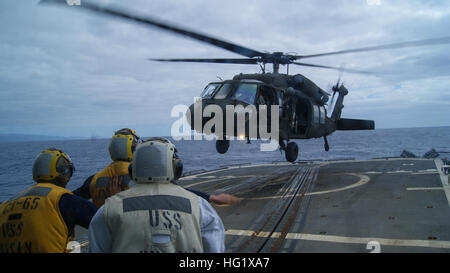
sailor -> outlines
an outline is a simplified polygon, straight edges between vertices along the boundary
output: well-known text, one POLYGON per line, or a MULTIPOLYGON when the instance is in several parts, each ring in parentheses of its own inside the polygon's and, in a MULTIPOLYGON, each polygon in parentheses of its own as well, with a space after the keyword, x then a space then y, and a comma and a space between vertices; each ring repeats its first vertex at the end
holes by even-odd
POLYGON ((115 193, 110 191, 113 189, 111 183, 114 177, 117 184, 117 181, 120 185, 120 189, 114 188, 119 191, 128 189, 130 179, 128 173, 128 166, 133 156, 133 153, 140 140, 140 138, 135 131, 129 128, 124 128, 115 132, 109 142, 108 149, 110 157, 113 162, 111 163, 102 170, 86 179, 82 186, 74 191, 75 194, 86 199, 92 198, 93 203, 98 207, 102 206, 107 198, 115 193))
POLYGON ((74 239, 74 226, 78 225, 87 228, 97 209, 91 202, 76 196, 70 191, 65 188, 75 170, 74 165, 68 155, 60 150, 51 148, 41 152, 35 159, 32 170, 33 178, 37 183, 24 191, 4 202, 0 206, 0 224, 2 228, 0 235, 0 253, 58 253, 69 252, 68 243, 74 239))
MULTIPOLYGON (((137 133, 132 129, 126 127, 115 132, 109 142, 108 148, 109 154, 113 162, 99 172, 86 179, 82 186, 75 190, 73 193, 86 199, 92 199, 93 203, 98 207, 103 205, 106 198, 129 188, 130 179, 128 173, 128 168, 129 164, 132 159, 136 146, 141 140, 137 133)), ((239 203, 240 199, 232 195, 226 194, 211 195, 197 190, 187 189, 211 202, 221 205, 227 204, 232 205, 239 203)))
POLYGON ((176 147, 169 140, 162 138, 152 138, 138 145, 129 168, 130 177, 136 182, 134 186, 107 199, 104 206, 100 207, 89 226, 90 252, 116 252, 167 253, 220 252, 224 252, 224 226, 216 212, 206 200, 173 183, 181 176, 181 162, 176 153, 176 147))

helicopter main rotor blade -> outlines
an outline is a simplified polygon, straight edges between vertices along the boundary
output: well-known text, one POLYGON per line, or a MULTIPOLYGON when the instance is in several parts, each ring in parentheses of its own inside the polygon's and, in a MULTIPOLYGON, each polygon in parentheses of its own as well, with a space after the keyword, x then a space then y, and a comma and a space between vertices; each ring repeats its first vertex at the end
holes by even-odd
POLYGON ((292 62, 292 64, 296 64, 296 65, 312 67, 320 68, 331 69, 345 72, 349 73, 364 74, 374 74, 374 72, 364 71, 356 70, 352 69, 348 69, 340 67, 336 67, 320 65, 306 63, 298 62, 292 62))
POLYGON ((203 59, 188 58, 190 59, 147 59, 152 61, 169 62, 190 62, 211 63, 219 63, 240 64, 257 64, 258 60, 257 59, 245 58, 234 58, 236 59, 228 58, 211 58, 207 59, 201 58, 203 59))
POLYGON ((333 52, 323 53, 308 55, 302 55, 294 56, 298 59, 317 57, 323 56, 343 54, 361 52, 375 51, 380 50, 393 49, 411 47, 415 47, 428 45, 432 45, 449 44, 450 42, 450 37, 442 37, 438 38, 422 40, 405 42, 376 46, 367 47, 345 50, 337 51, 333 52))
MULTIPOLYGON (((266 54, 261 52, 245 47, 206 35, 202 34, 179 27, 170 24, 151 17, 144 17, 124 12, 120 10, 91 3, 83 0, 81 5, 74 7, 84 9, 98 13, 107 15, 118 18, 136 22, 155 27, 184 36, 219 47, 224 49, 250 58, 263 56, 266 54)), ((56 4, 69 7, 65 0, 41 0, 40 3, 49 4, 56 4)))

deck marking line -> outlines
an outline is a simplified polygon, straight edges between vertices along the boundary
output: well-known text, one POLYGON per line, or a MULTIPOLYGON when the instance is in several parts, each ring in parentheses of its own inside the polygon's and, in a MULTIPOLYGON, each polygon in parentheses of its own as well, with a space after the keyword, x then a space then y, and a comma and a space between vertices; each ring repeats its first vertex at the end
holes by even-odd
POLYGON ((442 187, 410 187, 405 190, 408 190, 412 191, 425 190, 444 190, 444 188, 442 187))
MULTIPOLYGON (((288 233, 285 238, 287 239, 298 240, 317 241, 324 242, 341 243, 362 244, 366 244, 371 241, 376 241, 383 245, 409 247, 417 247, 440 248, 450 249, 450 241, 422 240, 389 239, 385 238, 363 237, 349 237, 330 235, 304 234, 306 233, 288 233)), ((267 237, 270 233, 268 232, 259 232, 258 235, 255 231, 249 230, 238 230, 230 229, 225 232, 226 235, 247 236, 267 237)), ((271 238, 277 238, 282 234, 279 232, 273 232, 271 238)))
MULTIPOLYGON (((270 163, 252 164, 237 166, 231 166, 226 168, 222 168, 214 170, 211 170, 204 172, 198 174, 190 175, 180 178, 180 181, 185 180, 190 180, 193 178, 198 178, 198 176, 202 176, 206 174, 210 174, 232 169, 245 168, 257 167, 266 166, 271 166, 275 165, 284 166, 294 165, 291 163, 285 162, 287 163, 270 163)), ((318 164, 322 166, 328 165, 330 163, 348 163, 349 161, 357 163, 358 162, 382 161, 391 160, 391 161, 402 160, 416 160, 425 161, 431 159, 417 158, 372 158, 374 159, 356 160, 348 160, 314 161, 309 161, 313 164, 318 164)))
MULTIPOLYGON (((318 195, 342 191, 361 186, 369 182, 371 180, 368 176, 360 174, 352 173, 347 173, 348 175, 352 175, 357 176, 361 179, 359 181, 353 184, 340 188, 330 190, 326 191, 315 192, 307 193, 303 194, 306 196, 318 195)), ((292 195, 276 196, 255 197, 253 198, 243 198, 241 199, 252 200, 262 200, 266 199, 285 198, 289 198, 295 196, 291 194, 292 195)), ((302 194, 297 194, 297 196, 301 195, 302 194)))
POLYGON ((325 191, 315 192, 307 193, 304 195, 316 195, 329 193, 347 190, 353 188, 361 186, 369 182, 370 180, 370 178, 368 176, 360 174, 353 173, 349 173, 349 175, 352 175, 357 176, 361 179, 359 181, 351 185, 336 189, 325 191))
POLYGON ((441 180, 443 187, 448 203, 448 204, 450 208, 450 187, 448 183, 448 175, 445 175, 442 171, 441 169, 443 165, 443 162, 440 160, 442 159, 435 159, 434 161, 438 171, 440 175, 441 180))
POLYGON ((266 163, 262 164, 252 164, 237 166, 232 166, 204 172, 198 174, 190 175, 183 177, 178 180, 182 181, 185 180, 189 180, 197 178, 202 178, 206 174, 211 174, 221 172, 226 170, 239 169, 256 167, 269 166, 275 166, 273 165, 281 166, 285 166, 294 165, 291 163, 285 163, 275 164, 269 163, 266 163))

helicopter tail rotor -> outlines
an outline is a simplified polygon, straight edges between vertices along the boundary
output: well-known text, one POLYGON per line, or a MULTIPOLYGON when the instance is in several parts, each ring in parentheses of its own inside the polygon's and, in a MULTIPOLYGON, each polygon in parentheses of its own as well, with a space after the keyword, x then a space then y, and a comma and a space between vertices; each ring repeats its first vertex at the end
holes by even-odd
MULTIPOLYGON (((338 78, 336 84, 331 87, 332 95, 330 102, 328 105, 328 112, 332 112, 334 111, 336 100, 335 102, 336 94, 339 90, 339 85, 342 79, 343 74, 344 70, 344 64, 341 64, 339 71, 338 78)), ((343 83, 341 83, 341 86, 343 86, 343 83)))

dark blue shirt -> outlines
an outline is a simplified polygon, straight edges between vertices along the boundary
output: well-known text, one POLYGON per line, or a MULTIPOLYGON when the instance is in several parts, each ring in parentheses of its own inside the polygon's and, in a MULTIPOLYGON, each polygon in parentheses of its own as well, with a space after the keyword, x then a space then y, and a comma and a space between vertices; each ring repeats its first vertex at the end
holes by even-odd
POLYGON ((89 199, 91 198, 90 189, 90 184, 94 175, 89 176, 84 182, 82 186, 72 192, 76 195, 84 198, 85 199, 89 199))
POLYGON ((209 202, 210 195, 206 193, 196 190, 192 189, 190 189, 184 188, 187 190, 201 197, 207 201, 209 202))
POLYGON ((60 199, 58 204, 60 212, 69 230, 73 228, 77 225, 81 226, 87 229, 93 216, 96 214, 97 208, 94 204, 85 199, 75 195, 69 194, 63 194, 60 199))
MULTIPOLYGON (((90 191, 90 184, 94 175, 92 175, 86 179, 82 186, 72 192, 76 195, 82 197, 86 199, 90 199, 91 198, 90 191)), ((209 202, 210 195, 206 193, 197 190, 189 189, 185 189, 203 198, 207 201, 209 202)))

